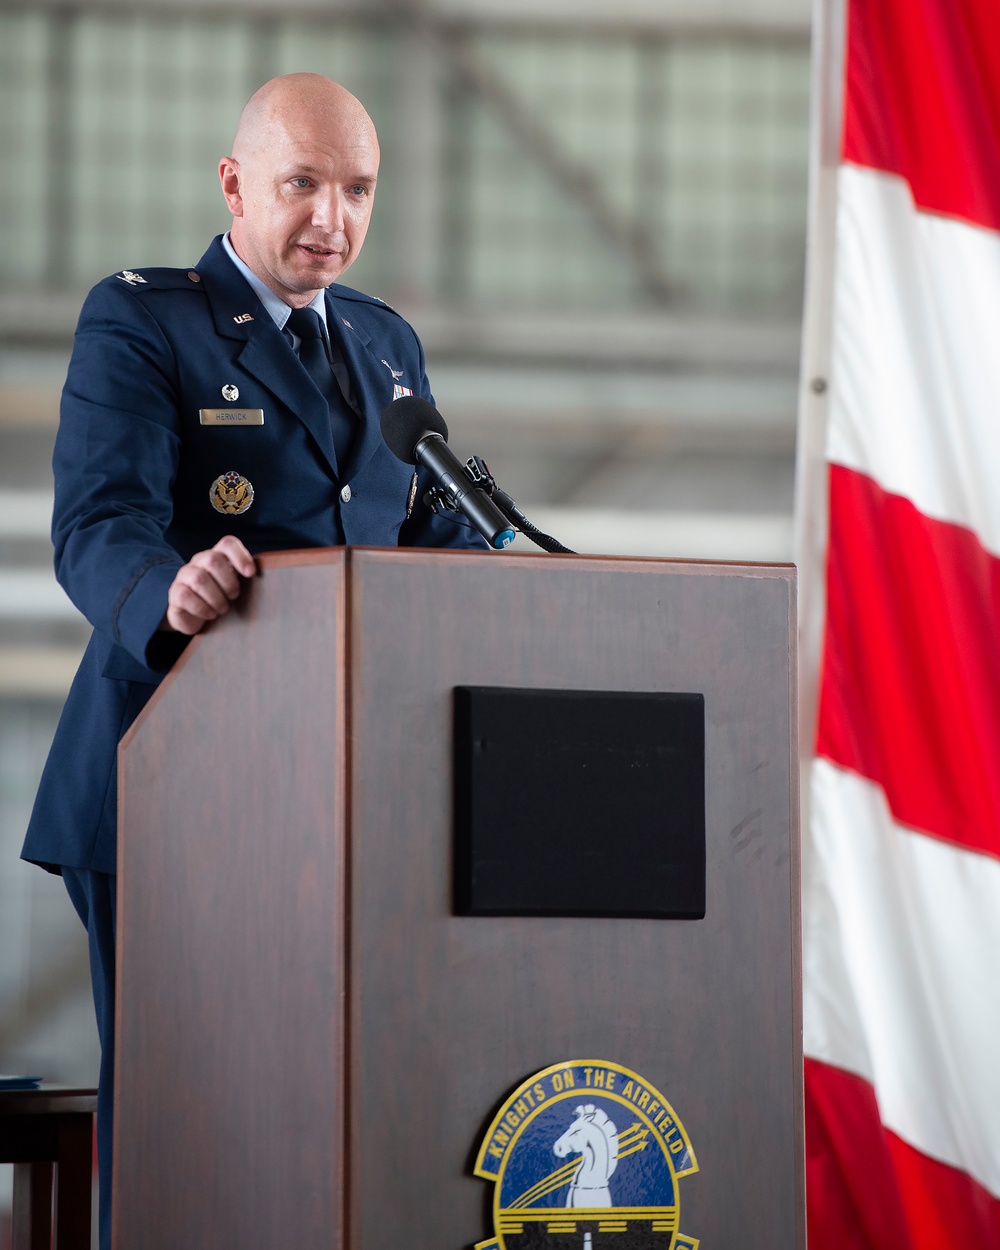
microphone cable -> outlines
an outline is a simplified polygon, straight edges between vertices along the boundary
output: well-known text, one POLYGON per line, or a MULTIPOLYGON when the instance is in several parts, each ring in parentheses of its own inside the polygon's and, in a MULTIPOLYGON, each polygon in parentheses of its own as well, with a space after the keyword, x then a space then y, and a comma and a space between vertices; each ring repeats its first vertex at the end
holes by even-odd
POLYGON ((577 554, 576 552, 560 543, 557 539, 537 528, 524 514, 510 495, 499 487, 482 457, 472 456, 466 461, 466 471, 471 480, 490 497, 511 524, 539 547, 551 554, 577 554))

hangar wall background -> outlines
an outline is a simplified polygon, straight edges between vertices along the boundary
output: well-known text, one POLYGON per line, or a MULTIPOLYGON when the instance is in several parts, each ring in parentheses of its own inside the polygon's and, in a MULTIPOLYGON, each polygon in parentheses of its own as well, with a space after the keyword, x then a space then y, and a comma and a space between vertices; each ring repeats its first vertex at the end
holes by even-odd
MULTIPOLYGON (((383 162, 372 230, 348 281, 391 302, 413 321, 425 342, 432 385, 459 454, 480 453, 534 521, 581 551, 773 560, 790 558, 797 375, 805 248, 809 71, 808 10, 804 0, 574 1, 478 0, 372 4, 151 0, 141 3, 0 3, 0 590, 0 1068, 74 1081, 95 1079, 97 1058, 82 933, 58 881, 16 861, 31 799, 63 697, 90 629, 54 583, 47 533, 51 500, 50 457, 62 380, 81 299, 93 281, 124 267, 191 264, 228 223, 214 173, 246 96, 268 77, 296 68, 328 72, 364 99, 381 133, 383 162)), ((0 1168, 0 1247, 10 1177, 0 1168)))

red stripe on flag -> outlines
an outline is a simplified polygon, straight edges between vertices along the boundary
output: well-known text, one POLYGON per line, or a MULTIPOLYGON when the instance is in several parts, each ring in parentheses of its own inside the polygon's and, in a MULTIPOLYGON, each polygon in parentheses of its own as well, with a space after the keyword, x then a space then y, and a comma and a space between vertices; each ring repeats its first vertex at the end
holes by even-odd
POLYGON ((807 1058, 805 1062, 805 1100, 807 1215, 810 1250, 912 1250, 884 1130, 881 1124, 873 1089, 862 1078, 807 1058))
POLYGON ((917 206, 1000 230, 1000 28, 996 0, 850 0, 843 155, 848 161, 902 176, 909 182, 917 206))
POLYGON ((925 517, 907 499, 887 493, 866 475, 831 464, 826 630, 817 739, 817 753, 881 785, 896 821, 967 848, 1000 856, 1000 733, 1000 560, 985 551, 971 530, 925 517))
POLYGON ((808 1226, 810 1250, 981 1250, 1000 1245, 1000 1201, 963 1172, 933 1159, 911 1147, 882 1125, 872 1085, 856 1075, 807 1058, 805 1066, 808 1226))

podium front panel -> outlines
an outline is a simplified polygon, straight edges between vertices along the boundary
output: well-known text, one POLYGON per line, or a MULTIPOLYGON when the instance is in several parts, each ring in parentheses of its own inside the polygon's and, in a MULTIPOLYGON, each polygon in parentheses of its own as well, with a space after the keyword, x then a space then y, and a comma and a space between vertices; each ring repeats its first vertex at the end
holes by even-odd
POLYGON ((351 937, 349 1092, 351 1246, 374 1250, 393 1245, 461 1247, 486 1238, 491 1185, 471 1176, 470 1159, 503 1097, 533 1073, 566 1059, 609 1060, 639 1073, 665 1094, 690 1135, 701 1170, 680 1184, 681 1231, 707 1246, 803 1246, 797 827, 794 763, 794 572, 790 569, 534 557, 428 557, 422 553, 358 552, 351 573, 350 839, 351 937), (461 686, 703 693, 705 700, 707 890, 705 919, 697 921, 455 916, 451 905, 452 691, 461 686))

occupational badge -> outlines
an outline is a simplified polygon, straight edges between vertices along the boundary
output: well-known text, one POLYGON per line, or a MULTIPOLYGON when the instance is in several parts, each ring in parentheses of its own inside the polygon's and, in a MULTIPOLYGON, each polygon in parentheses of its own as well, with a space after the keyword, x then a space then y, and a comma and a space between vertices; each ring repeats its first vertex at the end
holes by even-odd
POLYGON ((383 358, 379 361, 384 364, 390 372, 394 381, 396 381, 403 376, 403 372, 393 369, 389 362, 383 358))
POLYGON ((229 471, 219 476, 213 483, 210 492, 210 500, 213 507, 219 513, 230 515, 238 515, 246 511, 252 504, 254 497, 254 490, 250 481, 235 471, 229 471))
POLYGON ((477 1157, 475 1175, 495 1182, 493 1206, 494 1238, 477 1244, 475 1250, 593 1250, 612 1245, 615 1250, 697 1250, 698 1240, 679 1232, 679 1180, 699 1170, 686 1130, 663 1095, 635 1072, 608 1061, 574 1060, 550 1066, 522 1083, 503 1104, 489 1128, 477 1157))
POLYGON ((224 399, 231 402, 235 402, 239 397, 239 391, 237 386, 233 384, 226 384, 221 389, 221 393, 224 399))

